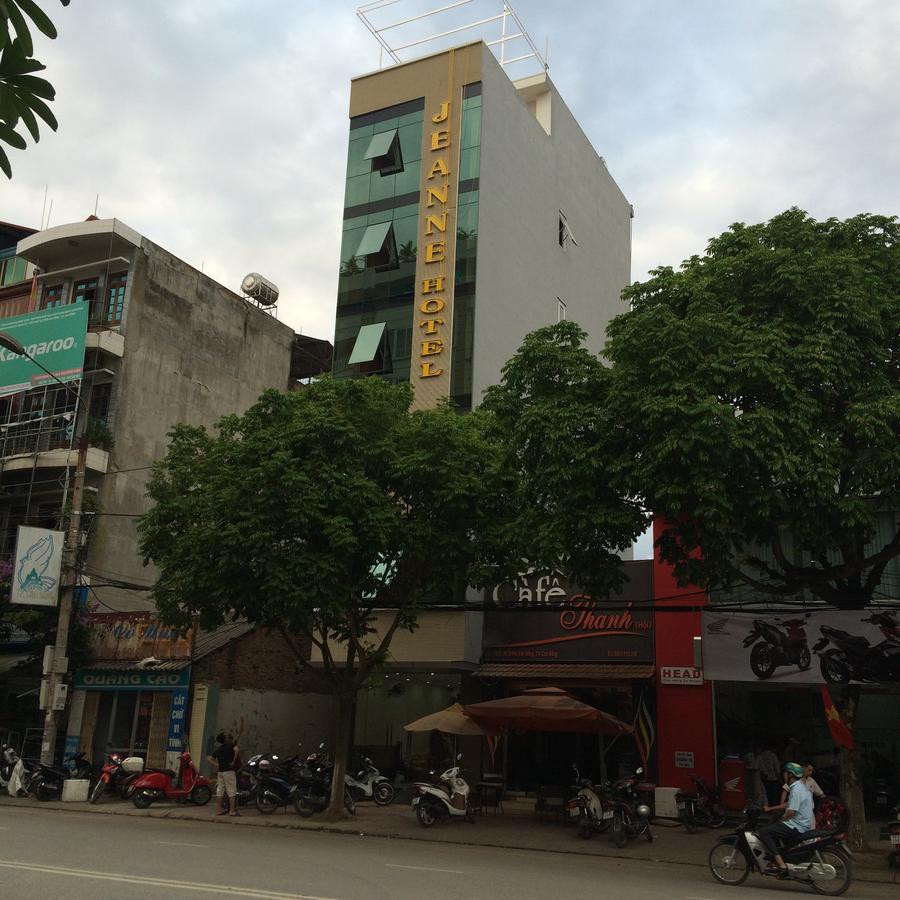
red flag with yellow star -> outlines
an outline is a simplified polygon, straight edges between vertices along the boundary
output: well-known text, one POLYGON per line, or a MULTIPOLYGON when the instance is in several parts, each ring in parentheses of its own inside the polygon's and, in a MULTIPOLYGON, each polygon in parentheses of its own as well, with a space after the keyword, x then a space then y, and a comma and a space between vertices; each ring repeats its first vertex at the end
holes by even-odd
POLYGON ((821 693, 825 711, 826 721, 835 744, 850 749, 854 748, 854 739, 851 731, 841 718, 826 686, 821 684, 821 693))

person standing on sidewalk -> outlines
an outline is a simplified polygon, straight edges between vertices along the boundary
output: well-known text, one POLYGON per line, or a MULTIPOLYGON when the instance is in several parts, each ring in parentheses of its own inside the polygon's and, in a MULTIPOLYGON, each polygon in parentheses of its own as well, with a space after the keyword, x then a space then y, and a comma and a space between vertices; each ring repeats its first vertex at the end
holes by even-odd
POLYGON ((782 784, 781 773, 781 768, 777 755, 770 749, 766 749, 757 755, 757 762, 769 805, 778 805, 780 790, 782 784))
POLYGON ((229 740, 224 732, 220 732, 216 737, 217 747, 208 759, 218 767, 216 797, 217 795, 216 815, 225 814, 224 801, 226 794, 228 799, 228 815, 236 816, 236 800, 237 786, 236 767, 239 756, 239 748, 237 744, 229 740))

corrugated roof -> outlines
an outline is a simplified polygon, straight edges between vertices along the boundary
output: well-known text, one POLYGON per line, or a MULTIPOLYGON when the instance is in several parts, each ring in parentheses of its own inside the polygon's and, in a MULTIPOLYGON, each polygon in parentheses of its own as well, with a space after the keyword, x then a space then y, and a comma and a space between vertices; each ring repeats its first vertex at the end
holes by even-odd
POLYGON ((81 671, 132 671, 145 672, 180 671, 190 666, 192 660, 184 659, 162 660, 157 663, 144 665, 139 660, 115 660, 94 662, 84 667, 81 671))
POLYGON ((239 619, 224 624, 212 630, 199 630, 195 640, 193 658, 196 661, 223 647, 231 641, 241 637, 253 630, 255 626, 245 620, 239 619))
POLYGON ((549 681, 572 680, 570 679, 603 681, 616 680, 645 679, 653 676, 655 670, 653 665, 588 663, 485 663, 476 670, 476 674, 481 677, 520 679, 537 679, 549 681))

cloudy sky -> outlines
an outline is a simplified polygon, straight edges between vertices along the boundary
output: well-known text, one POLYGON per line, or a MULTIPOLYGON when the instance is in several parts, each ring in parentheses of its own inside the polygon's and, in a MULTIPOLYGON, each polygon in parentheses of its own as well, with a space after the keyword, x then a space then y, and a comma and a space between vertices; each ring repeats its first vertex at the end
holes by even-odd
MULTIPOLYGON (((99 195, 99 216, 115 216, 233 289, 250 269, 264 273, 281 286, 280 318, 302 332, 331 338, 336 290, 350 77, 379 67, 379 47, 355 17, 353 0, 75 0, 67 10, 42 0, 59 25, 59 40, 39 43, 38 53, 58 91, 59 130, 25 152, 13 152, 14 180, 0 180, 0 219, 38 227, 46 184, 53 202, 51 225, 85 218, 99 195)), ((735 221, 761 221, 794 204, 820 217, 900 210, 900 2, 872 0, 514 0, 514 5, 541 49, 549 38, 551 76, 635 209, 633 279, 659 264, 677 264, 735 221)), ((501 0, 477 0, 493 12, 501 0)), ((426 0, 419 9, 444 5, 426 0)))

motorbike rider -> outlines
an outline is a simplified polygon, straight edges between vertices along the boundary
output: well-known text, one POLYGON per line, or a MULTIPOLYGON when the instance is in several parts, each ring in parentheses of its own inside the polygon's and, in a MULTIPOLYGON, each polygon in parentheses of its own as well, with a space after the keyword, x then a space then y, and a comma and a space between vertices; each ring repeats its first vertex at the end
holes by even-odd
MULTIPOLYGON (((802 835, 813 828, 813 804, 812 795, 803 780, 804 769, 797 763, 787 763, 784 768, 789 788, 787 803, 782 820, 764 827, 757 832, 759 839, 774 858, 774 863, 767 870, 781 878, 787 878, 789 873, 775 840, 780 839, 787 849, 798 842, 802 835)), ((765 811, 771 811, 771 807, 765 807, 765 811)))

